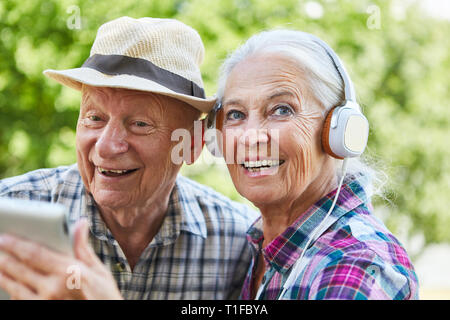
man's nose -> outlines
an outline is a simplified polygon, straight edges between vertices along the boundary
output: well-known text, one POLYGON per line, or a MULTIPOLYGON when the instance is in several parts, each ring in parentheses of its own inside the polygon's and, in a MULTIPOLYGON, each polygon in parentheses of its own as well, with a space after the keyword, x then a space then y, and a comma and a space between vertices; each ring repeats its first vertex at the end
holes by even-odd
POLYGON ((96 149, 99 156, 103 158, 111 158, 116 156, 127 152, 129 147, 127 140, 127 131, 123 124, 115 122, 111 123, 108 123, 104 128, 99 138, 96 143, 96 149))

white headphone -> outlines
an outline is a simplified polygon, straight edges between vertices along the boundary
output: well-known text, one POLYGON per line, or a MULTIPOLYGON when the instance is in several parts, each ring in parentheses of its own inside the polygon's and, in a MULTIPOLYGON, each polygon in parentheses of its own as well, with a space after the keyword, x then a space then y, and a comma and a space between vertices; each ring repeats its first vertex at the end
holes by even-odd
MULTIPOLYGON (((278 298, 282 299, 288 290, 295 282, 305 266, 306 261, 302 259, 310 244, 314 241, 334 223, 333 219, 328 220, 336 204, 342 186, 346 171, 348 158, 357 157, 361 155, 365 149, 367 143, 369 131, 369 124, 367 118, 362 114, 361 109, 357 102, 353 84, 342 62, 335 52, 323 41, 317 37, 310 34, 304 33, 313 41, 319 44, 326 52, 330 57, 339 73, 344 83, 344 103, 331 109, 325 119, 321 138, 324 151, 331 156, 338 159, 344 159, 340 176, 338 188, 331 207, 321 222, 311 234, 304 248, 300 257, 291 268, 292 269, 288 277, 283 286, 283 290, 278 298)), ((210 135, 210 140, 205 142, 208 149, 214 156, 221 157, 221 152, 217 138, 216 122, 217 114, 221 108, 221 104, 219 101, 208 115, 206 125, 207 129, 214 129, 210 135)), ((260 297, 265 286, 261 285, 258 291, 256 299, 260 297)))

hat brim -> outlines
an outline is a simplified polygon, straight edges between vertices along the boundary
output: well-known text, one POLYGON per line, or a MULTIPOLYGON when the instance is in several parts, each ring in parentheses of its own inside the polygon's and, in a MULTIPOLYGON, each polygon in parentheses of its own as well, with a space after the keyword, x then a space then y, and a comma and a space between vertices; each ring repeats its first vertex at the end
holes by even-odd
POLYGON ((91 68, 82 67, 78 68, 63 70, 58 70, 48 69, 43 72, 46 76, 66 86, 80 91, 83 83, 84 84, 96 87, 102 87, 121 88, 155 93, 171 97, 180 100, 205 113, 208 113, 213 107, 216 101, 216 97, 211 97, 204 99, 178 93, 167 88, 153 81, 139 77, 125 74, 117 75, 108 75, 91 68))

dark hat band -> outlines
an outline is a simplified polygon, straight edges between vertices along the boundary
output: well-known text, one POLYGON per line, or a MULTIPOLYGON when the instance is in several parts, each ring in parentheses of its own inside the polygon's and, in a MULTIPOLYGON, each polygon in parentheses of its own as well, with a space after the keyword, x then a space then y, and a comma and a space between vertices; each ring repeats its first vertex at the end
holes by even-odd
POLYGON ((181 76, 159 67, 147 60, 139 58, 135 58, 121 55, 105 55, 95 54, 86 60, 82 66, 83 67, 91 68, 108 75, 123 75, 121 74, 131 75, 153 81, 173 91, 178 93, 195 97, 205 99, 204 89, 200 87, 195 83, 181 76))

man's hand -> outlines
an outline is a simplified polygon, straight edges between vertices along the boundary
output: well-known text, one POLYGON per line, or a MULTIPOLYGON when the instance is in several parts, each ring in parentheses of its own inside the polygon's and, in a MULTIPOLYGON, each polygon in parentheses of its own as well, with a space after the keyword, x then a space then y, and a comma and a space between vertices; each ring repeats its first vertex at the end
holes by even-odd
POLYGON ((74 257, 70 257, 51 250, 39 244, 8 235, 0 235, 0 287, 7 291, 13 299, 122 299, 114 279, 110 273, 98 258, 88 242, 88 225, 86 220, 80 220, 75 227, 74 242, 74 257))

